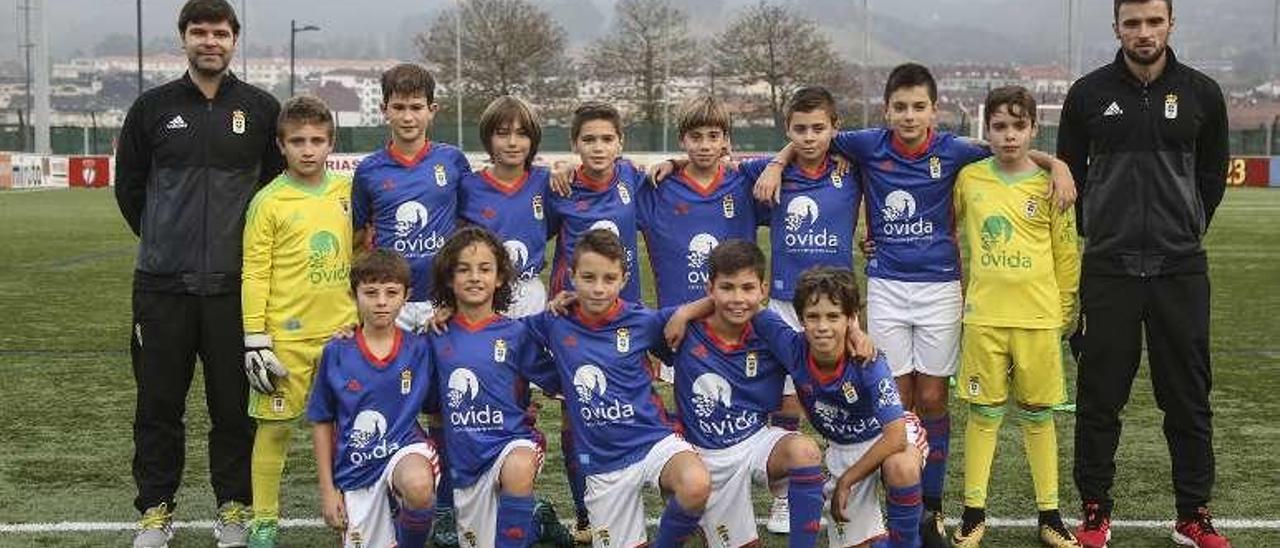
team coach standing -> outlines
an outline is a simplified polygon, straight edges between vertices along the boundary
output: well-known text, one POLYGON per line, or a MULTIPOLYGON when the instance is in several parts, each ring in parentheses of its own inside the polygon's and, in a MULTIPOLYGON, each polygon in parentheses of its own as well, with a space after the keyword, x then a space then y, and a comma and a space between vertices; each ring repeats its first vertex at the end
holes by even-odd
POLYGON ((1114 62, 1083 77, 1072 86, 1063 105, 1057 154, 1069 165, 1081 189, 1077 228, 1084 237, 1081 292, 1082 306, 1074 475, 1084 506, 1078 538, 1085 547, 1104 547, 1109 539, 1116 451, 1121 431, 1119 416, 1128 399, 1145 340, 1156 402, 1164 415, 1163 428, 1171 458, 1177 517, 1173 537, 1181 544, 1205 548, 1230 546, 1227 539, 1216 532, 1207 509, 1214 481, 1210 389, 1209 323, 1210 297, 1207 258, 1201 242, 1225 190, 1225 170, 1228 159, 1227 121, 1222 93, 1214 80, 1179 62, 1167 43, 1174 24, 1172 0, 1115 0, 1114 30, 1121 47, 1114 62))
POLYGON ((203 368, 206 402, 212 426, 208 436, 211 481, 219 509, 215 532, 220 546, 244 546, 251 490, 249 469, 254 427, 247 415, 247 384, 242 367, 243 347, 240 307, 242 233, 246 206, 258 188, 282 170, 282 158, 274 142, 279 103, 266 92, 240 81, 228 71, 240 28, 234 9, 224 0, 189 0, 179 13, 178 28, 189 66, 183 77, 143 93, 129 109, 119 140, 115 191, 118 204, 131 229, 140 237, 133 286, 131 352, 137 395, 133 433, 135 450, 132 468, 138 494, 133 504, 143 514, 133 546, 143 548, 164 546, 172 534, 172 515, 185 461, 184 405, 198 355, 203 368))

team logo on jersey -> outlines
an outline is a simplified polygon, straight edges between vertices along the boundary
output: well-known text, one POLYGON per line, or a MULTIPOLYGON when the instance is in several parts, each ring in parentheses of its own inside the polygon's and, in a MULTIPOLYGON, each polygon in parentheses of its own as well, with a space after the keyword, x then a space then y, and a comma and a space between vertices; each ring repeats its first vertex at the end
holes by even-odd
POLYGON ((395 232, 397 237, 393 242, 393 249, 409 258, 430 255, 442 248, 445 242, 444 238, 433 231, 427 235, 422 233, 428 226, 429 213, 427 208, 419 202, 410 200, 403 203, 397 207, 395 214, 395 232))
POLYGON ((909 192, 902 190, 894 190, 886 197, 884 206, 882 209, 882 214, 886 221, 898 221, 908 219, 915 216, 916 210, 916 202, 913 196, 909 192))
POLYGON ((731 195, 725 195, 722 201, 722 208, 723 216, 727 219, 733 219, 736 215, 735 201, 731 195))
POLYGON ((616 350, 620 353, 627 353, 630 349, 630 338, 629 329, 625 328, 620 328, 616 330, 615 339, 615 344, 616 350))
POLYGON ((1033 219, 1038 211, 1038 202, 1035 197, 1028 197, 1024 205, 1024 214, 1027 219, 1033 219))
POLYGON ((794 232, 799 230, 805 226, 812 226, 817 222, 820 215, 820 209, 817 203, 812 198, 805 196, 799 196, 790 200, 786 208, 785 225, 788 230, 794 232))
POLYGON ((933 179, 940 179, 942 176, 942 168, 941 159, 935 156, 930 158, 929 163, 929 167, 930 177, 933 179))
POLYGON ((880 429, 882 426, 877 418, 873 416, 867 417, 857 417, 845 407, 839 407, 824 401, 816 401, 813 405, 813 415, 818 418, 823 428, 840 436, 860 436, 880 429))
POLYGON ((448 180, 446 171, 443 165, 437 164, 434 168, 434 174, 435 182, 439 187, 443 187, 447 185, 448 180))
POLYGON ((595 397, 603 398, 607 388, 607 382, 604 372, 598 367, 591 364, 585 364, 576 371, 573 378, 573 382, 578 400, 584 404, 590 404, 595 397))
POLYGON ((448 379, 445 399, 449 409, 448 418, 451 424, 460 429, 473 431, 500 428, 504 422, 504 414, 500 408, 496 409, 487 404, 476 406, 476 400, 479 395, 480 383, 476 374, 468 368, 458 368, 451 372, 448 379))
POLYGON ((631 204, 631 196, 629 191, 626 185, 620 182, 617 186, 618 195, 623 204, 631 204))
MULTIPOLYGON (((690 241, 688 245, 687 260, 689 269, 699 270, 704 268, 709 255, 719 243, 715 237, 706 233, 701 233, 694 236, 690 241)), ((695 273, 690 273, 690 283, 705 283, 705 280, 694 280, 695 273)))
POLYGON ((313 233, 309 241, 308 279, 314 285, 346 282, 349 272, 349 265, 342 264, 339 238, 332 233, 324 230, 313 233))
POLYGON ((246 132, 246 116, 244 111, 240 110, 236 110, 232 112, 231 121, 231 132, 240 136, 246 132))
POLYGON ((452 408, 460 408, 463 404, 475 399, 479 390, 479 381, 475 373, 466 368, 459 368, 452 371, 448 379, 446 398, 448 405, 452 408))
POLYGON ((715 373, 703 373, 693 383, 691 389, 693 393, 692 400, 695 413, 702 418, 710 417, 715 411, 719 404, 728 409, 732 407, 732 389, 728 381, 715 373))
POLYGON ((1178 114, 1178 96, 1172 93, 1167 95, 1166 94, 1164 106, 1164 117, 1171 120, 1177 118, 1178 114))
POLYGON ((395 217, 396 235, 401 238, 407 237, 416 231, 423 229, 427 226, 429 217, 428 209, 423 205, 415 201, 407 201, 399 206, 396 210, 395 217))
POLYGON ((881 215, 884 219, 882 230, 888 238, 903 240, 913 240, 918 238, 931 237, 934 231, 933 222, 922 217, 917 217, 917 203, 915 198, 910 192, 900 189, 890 192, 885 198, 884 204, 880 211, 881 215))
POLYGON ((846 380, 841 386, 841 391, 847 403, 852 404, 858 401, 859 397, 856 389, 852 382, 846 380))
POLYGON ((412 381, 413 375, 411 370, 405 369, 400 374, 400 391, 401 395, 408 395, 412 390, 412 381))
POLYGON ((821 215, 819 204, 812 198, 807 196, 795 196, 786 205, 784 221, 786 232, 783 236, 783 240, 786 247, 791 250, 801 248, 803 253, 832 253, 840 244, 838 235, 824 228, 819 229, 817 223, 821 215))
POLYGON ((896 382, 892 379, 885 378, 880 380, 878 384, 879 399, 877 404, 882 407, 902 406, 900 395, 897 389, 896 382))
POLYGON ((513 268, 518 275, 522 274, 528 262, 529 254, 529 249, 524 243, 518 240, 506 240, 503 244, 513 268))
POLYGON ((617 236, 621 237, 621 233, 617 224, 612 221, 606 219, 597 221, 588 227, 588 231, 602 229, 612 232, 617 236))
POLYGON ((339 203, 343 211, 344 216, 350 217, 350 202, 348 198, 344 197, 339 197, 339 203))
POLYGON ((980 387, 979 380, 977 376, 973 376, 969 378, 968 385, 968 392, 971 397, 975 397, 979 395, 980 391, 980 387))
POLYGON ((982 266, 993 268, 1028 269, 1032 267, 1032 258, 1016 249, 1011 252, 1005 247, 1011 242, 1014 232, 1014 225, 1010 220, 1001 215, 994 215, 988 217, 984 220, 980 230, 982 252, 980 258, 982 266))
POLYGON ((400 448, 399 444, 393 441, 389 443, 386 438, 388 431, 388 422, 383 414, 375 410, 367 409, 358 413, 351 426, 348 438, 349 459, 353 465, 358 467, 371 460, 382 460, 390 457, 400 448))
POLYGON ((506 341, 503 339, 497 339, 494 343, 494 352, 493 357, 495 362, 500 363, 505 363, 507 357, 508 347, 506 341))
POLYGON ((744 367, 746 377, 753 378, 758 375, 758 358, 756 352, 749 352, 745 358, 745 363, 744 367))
POLYGON ((180 114, 174 116, 166 125, 166 129, 171 130, 177 130, 184 129, 188 128, 188 125, 180 114))
POLYGON ((535 194, 532 199, 532 209, 534 218, 538 220, 543 220, 545 215, 544 210, 544 199, 542 194, 535 194))
POLYGON ((834 188, 841 189, 844 184, 842 175, 838 171, 833 169, 830 177, 834 188))

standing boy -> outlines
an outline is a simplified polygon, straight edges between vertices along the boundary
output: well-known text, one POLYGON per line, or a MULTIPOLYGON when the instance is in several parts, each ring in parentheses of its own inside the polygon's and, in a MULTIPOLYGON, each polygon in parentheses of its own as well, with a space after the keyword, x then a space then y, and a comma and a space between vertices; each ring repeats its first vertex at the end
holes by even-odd
POLYGON ((256 195, 248 210, 244 235, 242 305, 246 370, 251 388, 248 413, 258 421, 253 450, 252 467, 254 516, 248 540, 251 547, 274 547, 277 533, 280 482, 296 418, 302 415, 321 351, 333 332, 353 322, 356 316, 347 288, 352 254, 350 180, 327 172, 324 163, 332 149, 334 126, 328 106, 315 97, 301 96, 289 100, 283 107, 278 125, 279 144, 287 163, 286 171, 256 195))
POLYGON ((1036 133, 1036 102, 1027 90, 1020 87, 1004 87, 989 92, 985 106, 985 120, 994 156, 964 167, 958 175, 955 192, 957 215, 967 243, 967 279, 961 363, 958 379, 961 398, 970 402, 965 432, 964 473, 964 511, 961 525, 954 531, 953 542, 956 547, 977 548, 984 536, 987 490, 1000 427, 1011 390, 1035 489, 1040 541, 1048 547, 1067 548, 1080 546, 1063 523, 1058 506, 1058 448, 1052 407, 1065 400, 1060 345, 1064 325, 1072 316, 1079 277, 1079 252, 1073 212, 1059 210, 1044 196, 1049 184, 1048 175, 1029 160, 1027 153, 1036 133))
POLYGON ((408 290, 410 268, 403 258, 391 250, 375 250, 360 257, 351 268, 350 287, 356 301, 360 323, 353 337, 334 339, 325 345, 307 408, 307 417, 313 424, 313 438, 324 522, 341 531, 343 547, 395 546, 396 538, 392 517, 392 499, 400 509, 426 509, 432 505, 439 471, 435 449, 429 444, 417 418, 423 406, 436 390, 426 338, 398 329, 395 322, 408 290))

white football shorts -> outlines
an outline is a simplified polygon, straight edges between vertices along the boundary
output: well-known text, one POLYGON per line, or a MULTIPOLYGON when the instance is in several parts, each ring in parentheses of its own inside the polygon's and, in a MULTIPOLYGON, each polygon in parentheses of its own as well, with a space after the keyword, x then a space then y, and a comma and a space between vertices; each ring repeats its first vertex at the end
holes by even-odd
POLYGON ((459 544, 465 547, 493 546, 497 532, 497 517, 499 504, 501 471, 506 459, 515 448, 527 447, 535 452, 540 470, 544 452, 533 440, 521 439, 509 442, 503 449, 490 468, 471 486, 464 488, 454 488, 454 505, 456 509, 456 525, 459 544))
POLYGON ((868 333, 875 345, 885 353, 894 377, 916 372, 936 377, 951 377, 957 370, 959 362, 963 303, 961 282, 908 282, 871 277, 867 282, 867 325, 868 333))
POLYGON ((420 331, 433 316, 435 311, 434 306, 431 301, 418 301, 416 302, 405 302, 397 318, 396 323, 399 328, 409 331, 420 331))
POLYGON ((799 434, 776 427, 765 427, 748 438, 731 447, 722 449, 698 449, 711 476, 711 494, 700 523, 708 548, 736 548, 750 544, 758 539, 758 530, 752 504, 751 485, 767 485, 773 497, 786 497, 789 481, 784 477, 772 483, 768 481, 768 459, 779 442, 787 436, 799 434))
MULTIPOLYGON (((849 521, 845 523, 839 523, 832 520, 828 527, 829 546, 856 546, 886 534, 881 509, 881 498, 877 491, 877 486, 881 480, 881 474, 878 468, 860 482, 854 485, 844 508, 844 515, 849 521)), ((839 477, 862 457, 880 437, 850 445, 830 443, 825 452, 825 463, 829 474, 824 486, 824 507, 829 508, 832 495, 839 477)), ((925 464, 928 452, 926 435, 917 416, 909 412, 904 415, 906 423, 907 442, 920 450, 922 470, 925 464)))
POLYGON ((342 536, 342 545, 347 548, 364 548, 378 546, 394 546, 396 542, 395 530, 389 498, 393 491, 392 479, 395 468, 406 455, 417 454, 426 457, 432 468, 435 484, 439 485, 440 471, 438 456, 432 444, 420 442, 401 447, 387 462, 379 480, 367 487, 343 492, 347 518, 347 527, 342 536))
POLYGON ((628 548, 646 544, 645 511, 641 490, 647 485, 655 489, 660 489, 659 482, 663 468, 678 453, 696 450, 678 434, 672 434, 655 443, 643 460, 620 470, 599 474, 588 475, 585 479, 586 488, 584 500, 593 530, 593 548, 628 548))
POLYGON ((514 283, 512 301, 506 312, 506 316, 513 318, 520 318, 540 313, 546 309, 547 300, 547 292, 545 286, 540 278, 535 277, 530 279, 519 280, 514 283))

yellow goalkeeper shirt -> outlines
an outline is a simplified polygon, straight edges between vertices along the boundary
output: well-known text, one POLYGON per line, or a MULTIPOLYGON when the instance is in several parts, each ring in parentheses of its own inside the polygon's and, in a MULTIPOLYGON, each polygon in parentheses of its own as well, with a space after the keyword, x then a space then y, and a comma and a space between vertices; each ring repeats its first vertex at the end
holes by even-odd
POLYGON ((353 323, 356 317, 354 304, 349 292, 349 274, 352 258, 351 179, 329 172, 324 183, 316 187, 306 186, 282 174, 258 192, 248 208, 243 239, 242 308, 243 326, 246 333, 268 332, 275 340, 299 340, 331 336, 337 327, 353 323))
POLYGON ((1048 174, 1042 170, 1011 176, 998 172, 994 157, 968 165, 959 172, 955 188, 955 205, 968 257, 964 320, 967 324, 1024 328, 1060 328, 1071 318, 1080 276, 1080 257, 1073 210, 1059 211, 1047 197, 1050 186, 1048 174))

